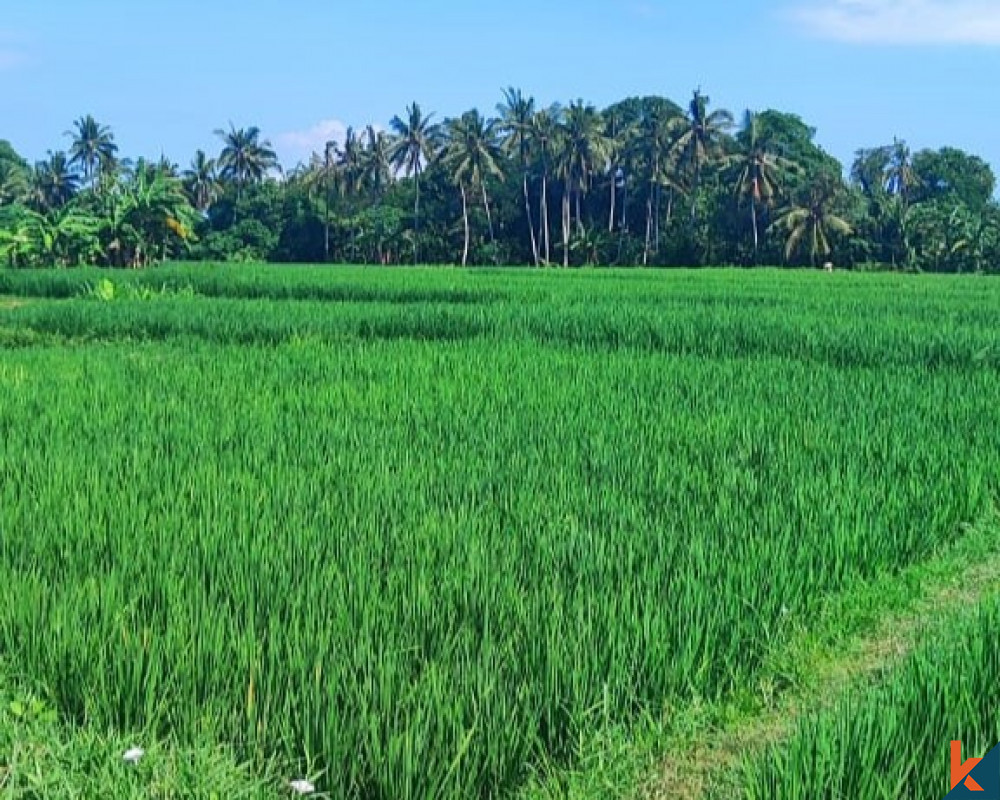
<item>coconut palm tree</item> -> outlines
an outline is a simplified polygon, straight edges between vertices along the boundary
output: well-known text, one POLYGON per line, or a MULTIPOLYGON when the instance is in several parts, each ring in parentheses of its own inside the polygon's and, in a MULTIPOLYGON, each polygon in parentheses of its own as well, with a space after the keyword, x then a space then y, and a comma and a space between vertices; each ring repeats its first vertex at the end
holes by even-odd
POLYGON ((238 129, 230 123, 230 131, 218 129, 214 133, 225 143, 218 160, 221 178, 234 183, 237 188, 237 197, 241 198, 244 187, 249 184, 258 183, 271 171, 278 168, 278 160, 270 142, 262 139, 260 129, 254 126, 238 129))
POLYGON ((362 183, 369 189, 376 200, 381 199, 392 180, 392 157, 391 153, 392 145, 389 135, 383 131, 376 131, 374 127, 369 125, 366 130, 362 166, 362 183))
POLYGON ((786 234, 785 258, 790 261, 796 254, 808 253, 810 264, 816 266, 818 258, 827 258, 832 252, 832 235, 850 235, 853 231, 849 223, 834 212, 833 207, 841 188, 836 181, 830 178, 823 178, 810 189, 807 196, 798 204, 790 206, 781 213, 770 228, 786 234))
POLYGON ((362 141, 353 127, 348 127, 346 131, 343 144, 337 149, 337 161, 339 173, 341 178, 340 185, 342 193, 346 196, 357 195, 360 191, 363 181, 364 166, 363 162, 364 158, 362 141))
POLYGON ((652 106, 644 111, 636 126, 632 129, 626 152, 636 174, 644 175, 647 186, 645 235, 643 253, 643 265, 649 264, 650 254, 659 251, 662 195, 664 189, 668 190, 666 215, 668 223, 672 217, 675 194, 687 191, 683 171, 679 168, 674 147, 678 117, 668 106, 652 106))
MULTIPOLYGON (((337 157, 337 171, 341 193, 346 198, 355 198, 360 194, 364 178, 364 157, 363 144, 353 127, 348 127, 345 135, 343 144, 338 148, 337 157)), ((351 231, 352 245, 352 259, 356 257, 356 228, 352 225, 351 231)))
POLYGON ((858 150, 851 169, 851 181, 860 188, 867 200, 867 214, 871 238, 881 246, 880 258, 893 264, 904 263, 911 260, 913 249, 909 244, 911 221, 909 198, 914 189, 920 187, 920 180, 912 165, 909 149, 904 142, 894 138, 894 144, 858 150))
POLYGON ((631 133, 630 126, 625 124, 619 113, 613 110, 604 111, 605 129, 604 133, 608 143, 608 180, 610 196, 609 201, 608 234, 613 233, 617 217, 618 195, 619 185, 624 183, 624 171, 622 166, 625 156, 627 146, 631 133))
POLYGON ((216 161, 208 157, 204 150, 197 150, 189 168, 184 173, 184 186, 192 204, 198 211, 204 213, 208 208, 218 197, 221 188, 218 177, 216 161))
POLYGON ((67 155, 63 151, 50 153, 48 160, 37 163, 32 178, 31 201, 37 210, 48 211, 60 208, 68 203, 76 194, 79 188, 79 179, 71 168, 67 155))
POLYGON ((851 168, 851 180, 858 186, 868 198, 874 200, 885 194, 887 190, 889 169, 891 157, 890 149, 886 147, 860 149, 856 151, 855 158, 851 168))
POLYGON ((485 120, 478 110, 472 110, 447 123, 447 139, 441 158, 455 185, 459 187, 462 203, 464 238, 462 266, 467 266, 470 238, 467 190, 479 188, 481 193, 488 224, 491 243, 495 242, 491 210, 486 185, 487 178, 502 178, 502 155, 497 133, 499 122, 493 119, 485 120))
POLYGON ((390 127, 396 137, 396 141, 391 152, 391 160, 396 170, 413 179, 415 188, 414 215, 414 235, 413 240, 414 264, 419 258, 420 202, 420 177, 428 162, 433 159, 437 152, 441 134, 439 126, 431 122, 434 114, 424 115, 418 103, 414 102, 407 108, 405 120, 396 115, 390 122, 390 127))
POLYGON ((73 130, 65 133, 72 140, 69 152, 71 166, 78 166, 82 169, 85 183, 92 188, 96 185, 98 176, 112 169, 114 165, 118 148, 114 141, 114 137, 110 128, 97 122, 93 116, 89 114, 75 121, 73 130))
POLYGON ((674 147, 674 154, 679 164, 689 171, 692 193, 691 217, 693 221, 697 213, 697 196, 702 174, 705 166, 722 155, 727 134, 733 124, 732 114, 728 110, 720 109, 709 112, 710 98, 696 90, 690 103, 686 119, 678 120, 677 126, 678 132, 674 147))
POLYGON ((511 87, 503 90, 504 100, 496 106, 501 119, 500 128, 505 137, 503 144, 508 157, 516 160, 520 167, 522 176, 522 193, 526 219, 529 231, 533 258, 536 267, 539 263, 539 251, 533 218, 529 192, 529 171, 532 137, 532 128, 536 113, 534 99, 523 95, 520 89, 511 87))
POLYGON ((584 228, 581 210, 582 198, 589 190, 594 173, 606 166, 609 147, 607 139, 604 134, 602 120, 594 106, 577 101, 569 105, 562 124, 561 147, 557 155, 557 165, 558 173, 563 182, 562 220, 564 268, 569 266, 570 237, 574 216, 578 233, 582 233, 584 228))
POLYGON ((539 231, 542 241, 540 251, 544 248, 544 258, 539 259, 546 265, 551 264, 551 250, 550 219, 548 201, 548 189, 561 134, 562 109, 557 105, 553 105, 548 108, 539 110, 533 117, 531 125, 531 148, 538 156, 541 172, 540 206, 539 210, 540 224, 539 231))
POLYGON ((889 149, 889 157, 886 173, 887 189, 889 193, 900 198, 905 208, 907 206, 911 192, 920 185, 920 179, 913 166, 911 152, 905 141, 894 138, 893 144, 889 149))
POLYGON ((324 262, 330 261, 330 244, 331 214, 333 203, 333 192, 338 179, 336 159, 337 145, 335 141, 326 141, 322 155, 314 151, 311 155, 308 164, 299 163, 296 167, 287 173, 289 187, 297 186, 303 189, 311 201, 321 200, 322 215, 324 219, 324 262))
POLYGON ((329 263, 331 247, 331 218, 334 186, 339 178, 339 173, 336 158, 337 145, 335 141, 330 140, 325 143, 323 157, 316 160, 317 174, 324 190, 324 263, 329 263))
POLYGON ((176 179, 180 179, 182 174, 179 165, 171 160, 163 152, 154 167, 163 176, 176 179))
POLYGON ((911 151, 904 140, 894 139, 893 145, 858 150, 851 171, 851 179, 861 187, 866 196, 874 201, 886 195, 900 198, 904 206, 908 205, 908 199, 913 190, 920 186, 920 178, 913 166, 911 151))
POLYGON ((779 195, 782 173, 798 171, 797 164, 776 153, 772 143, 762 136, 757 115, 749 110, 745 112, 742 130, 736 138, 736 151, 728 159, 729 164, 735 167, 737 172, 734 189, 736 195, 749 201, 755 255, 759 248, 758 210, 763 206, 771 207, 779 195))

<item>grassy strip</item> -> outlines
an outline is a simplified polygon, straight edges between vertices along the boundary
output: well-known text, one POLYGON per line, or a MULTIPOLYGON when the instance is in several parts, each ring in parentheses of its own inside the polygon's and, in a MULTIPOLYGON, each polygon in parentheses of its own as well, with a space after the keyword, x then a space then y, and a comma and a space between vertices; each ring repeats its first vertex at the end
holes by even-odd
MULTIPOLYGON (((860 585, 849 592, 829 598, 812 624, 798 623, 790 638, 770 653, 755 683, 723 702, 694 702, 680 707, 664 709, 658 717, 649 713, 630 726, 596 725, 591 733, 581 738, 573 770, 555 764, 543 765, 519 796, 525 800, 590 800, 631 797, 651 799, 740 796, 749 777, 743 773, 744 757, 772 744, 770 765, 776 775, 781 743, 791 736, 804 712, 833 705, 853 686, 873 680, 899 662, 920 640, 931 639, 960 613, 1000 587, 1000 520, 994 513, 925 562, 860 585)), ((861 791, 833 795, 819 792, 820 797, 877 797, 861 791)), ((944 762, 937 750, 931 763, 944 762)), ((759 797, 786 797, 764 791, 759 797)))
POLYGON ((230 751, 209 740, 186 748, 167 741, 154 741, 149 733, 137 733, 131 736, 65 724, 41 694, 26 688, 28 683, 14 680, 0 663, 0 798, 59 800, 86 797, 114 800, 164 798, 204 798, 208 800, 263 800, 290 795, 278 789, 278 782, 255 777, 247 766, 239 763, 230 751), (123 754, 139 745, 145 751, 135 764, 126 761, 123 754))
MULTIPOLYGON (((544 303, 533 303, 528 295, 513 295, 507 303, 464 304, 431 302, 402 305, 392 302, 357 302, 334 305, 322 301, 278 302, 268 299, 245 300, 159 294, 143 300, 134 297, 36 301, 0 310, 0 346, 22 346, 52 342, 203 340, 210 343, 271 346, 306 341, 321 345, 360 341, 417 340, 439 342, 487 340, 505 342, 516 341, 581 350, 613 352, 627 350, 705 358, 776 357, 848 367, 883 367, 911 365, 968 370, 1000 368, 999 298, 986 293, 971 302, 954 293, 944 309, 919 298, 913 303, 902 302, 891 312, 879 311, 884 296, 873 288, 868 309, 846 301, 818 310, 811 303, 827 289, 818 283, 801 293, 798 304, 756 307, 734 303, 707 306, 662 290, 656 302, 626 285, 616 294, 576 297, 571 285, 544 303)), ((732 291, 742 288, 734 281, 732 291)))
POLYGON ((919 647, 882 683, 845 695, 834 707, 803 718, 790 739, 749 760, 742 777, 746 800, 861 797, 873 800, 894 800, 901 797, 939 799, 950 789, 949 744, 953 739, 963 741, 963 759, 982 756, 1000 740, 1000 718, 996 712, 1000 693, 1000 650, 996 646, 996 632, 1000 624, 1000 584, 994 575, 991 594, 976 605, 953 603, 919 647))

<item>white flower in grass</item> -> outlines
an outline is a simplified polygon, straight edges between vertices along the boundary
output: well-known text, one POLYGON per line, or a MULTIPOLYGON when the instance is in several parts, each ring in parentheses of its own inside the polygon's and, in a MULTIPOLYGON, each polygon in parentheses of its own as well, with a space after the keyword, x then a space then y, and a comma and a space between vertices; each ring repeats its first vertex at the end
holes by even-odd
POLYGON ((303 796, 311 794, 315 792, 315 786, 310 781, 303 779, 299 779, 290 781, 289 786, 295 793, 303 796))
POLYGON ((145 752, 141 747, 133 747, 124 752, 123 757, 122 757, 125 762, 131 764, 136 764, 144 756, 145 752))

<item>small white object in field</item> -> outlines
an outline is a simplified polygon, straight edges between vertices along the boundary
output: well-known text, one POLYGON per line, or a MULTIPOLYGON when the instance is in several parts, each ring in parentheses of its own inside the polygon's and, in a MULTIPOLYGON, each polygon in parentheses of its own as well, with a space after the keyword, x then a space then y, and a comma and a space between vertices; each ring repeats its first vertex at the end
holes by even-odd
POLYGON ((315 786, 310 781, 303 779, 299 779, 290 781, 289 786, 296 793, 303 796, 311 794, 315 792, 315 786))
POLYGON ((833 272, 834 270, 834 266, 832 262, 828 261, 824 263, 824 270, 828 272, 833 272))
POLYGON ((132 747, 123 753, 123 759, 126 763, 135 764, 144 756, 145 752, 141 747, 132 747))

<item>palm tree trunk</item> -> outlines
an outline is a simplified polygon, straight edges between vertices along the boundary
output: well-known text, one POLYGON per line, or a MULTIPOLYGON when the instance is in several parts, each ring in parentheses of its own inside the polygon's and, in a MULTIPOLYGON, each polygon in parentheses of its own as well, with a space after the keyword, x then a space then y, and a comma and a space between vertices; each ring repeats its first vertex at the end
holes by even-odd
POLYGON ((562 220, 563 252, 563 265, 565 269, 569 266, 569 243, 571 223, 571 208, 570 191, 568 181, 564 186, 562 202, 562 220))
POLYGON ((490 240, 491 244, 495 244, 495 239, 494 228, 491 210, 485 185, 485 182, 481 182, 481 189, 485 212, 487 217, 490 240))
POLYGON ((544 236, 545 264, 547 267, 551 262, 551 254, 550 249, 551 245, 550 226, 548 203, 548 179, 547 172, 544 172, 542 180, 541 209, 542 223, 544 236))
POLYGON ((653 186, 651 185, 647 200, 646 227, 643 257, 643 265, 647 267, 649 259, 651 237, 653 210, 653 186))
POLYGON ((525 209, 530 235, 534 264, 537 268, 539 264, 539 250, 536 236, 529 195, 528 174, 527 169, 523 173, 523 184, 522 184, 525 209))
POLYGON ((759 236, 756 203, 755 197, 751 194, 751 211, 754 246, 754 260, 756 263, 759 244, 759 236))
POLYGON ((693 226, 697 219, 697 207, 698 191, 700 183, 700 168, 696 166, 691 192, 692 199, 691 210, 691 222, 693 226))
POLYGON ((327 195, 325 213, 324 255, 325 264, 330 262, 330 229, 331 225, 330 206, 330 193, 328 188, 327 195))
POLYGON ((413 247, 414 265, 417 265, 419 256, 419 250, 420 216, 419 218, 420 204, 420 191, 419 170, 414 172, 415 178, 415 194, 414 217, 414 240, 413 247))
POLYGON ((460 190, 462 202, 462 206, 464 233, 464 241, 462 259, 462 266, 465 267, 467 266, 468 255, 470 243, 470 228, 467 204, 467 198, 464 184, 460 184, 460 190))
POLYGON ((662 185, 656 184, 655 222, 654 220, 655 238, 654 252, 659 253, 660 247, 661 215, 662 185))
POLYGON ((616 179, 614 171, 611 176, 610 208, 608 230, 609 234, 613 232, 614 228, 617 195, 616 186, 616 179))

